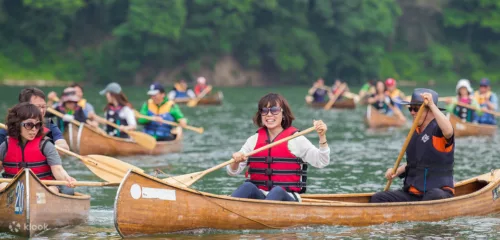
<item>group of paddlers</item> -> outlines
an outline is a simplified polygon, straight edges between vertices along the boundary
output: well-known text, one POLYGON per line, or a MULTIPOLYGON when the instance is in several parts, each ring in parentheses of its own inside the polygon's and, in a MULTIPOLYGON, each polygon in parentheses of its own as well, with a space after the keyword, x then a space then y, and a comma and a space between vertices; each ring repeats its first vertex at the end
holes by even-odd
MULTIPOLYGON (((136 122, 136 116, 131 104, 118 83, 113 82, 107 85, 99 94, 106 97, 107 103, 104 109, 105 114, 104 118, 97 115, 94 108, 83 96, 83 87, 78 84, 73 84, 62 92, 60 100, 55 92, 49 92, 48 97, 48 103, 44 92, 37 88, 26 88, 21 91, 18 98, 19 103, 8 110, 7 119, 5 125, 7 129, 0 129, 0 165, 3 170, 3 177, 12 178, 24 168, 30 168, 41 180, 63 180, 68 182, 67 186, 49 187, 50 191, 68 194, 74 194, 73 187, 76 180, 67 173, 62 166, 61 158, 55 146, 66 150, 70 149, 62 134, 68 127, 69 123, 75 121, 88 124, 100 130, 99 123, 104 124, 108 121, 117 124, 118 128, 106 125, 105 133, 111 136, 123 138, 128 138, 124 131, 136 129, 138 123, 144 125, 144 132, 155 137, 157 141, 169 141, 175 139, 175 133, 172 133, 171 125, 140 118, 136 122)), ((140 113, 156 120, 165 120, 178 123, 181 127, 185 127, 187 122, 180 108, 174 101, 191 95, 195 98, 202 92, 208 93, 212 87, 206 85, 206 79, 200 76, 194 92, 188 88, 184 80, 177 82, 172 90, 167 94, 172 98, 168 99, 164 87, 158 83, 152 84, 147 92, 149 99, 141 106, 140 113)), ((0 183, 0 190, 5 187, 8 183, 0 183)))

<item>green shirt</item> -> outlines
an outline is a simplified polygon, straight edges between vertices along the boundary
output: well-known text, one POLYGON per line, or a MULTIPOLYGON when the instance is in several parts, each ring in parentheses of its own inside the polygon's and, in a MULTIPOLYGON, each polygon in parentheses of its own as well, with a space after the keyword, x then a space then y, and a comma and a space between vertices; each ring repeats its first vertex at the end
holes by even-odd
MULTIPOLYGON (((184 116, 179 107, 177 104, 173 104, 170 110, 170 113, 174 118, 178 123, 179 121, 179 120, 184 118, 184 116)), ((147 116, 148 114, 148 104, 146 101, 142 106, 140 110, 140 113, 147 116)), ((143 125, 148 123, 151 121, 150 120, 142 118, 138 118, 138 123, 143 125)), ((167 99, 163 99, 165 100, 159 105, 157 106, 159 107, 165 104, 168 100, 167 99)))

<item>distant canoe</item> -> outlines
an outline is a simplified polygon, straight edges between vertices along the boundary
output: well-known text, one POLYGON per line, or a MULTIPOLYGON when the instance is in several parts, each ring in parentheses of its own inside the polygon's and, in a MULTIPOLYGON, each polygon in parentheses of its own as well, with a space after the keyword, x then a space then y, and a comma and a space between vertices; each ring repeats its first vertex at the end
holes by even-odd
POLYGON ((467 122, 463 122, 459 117, 453 114, 448 114, 448 117, 454 129, 454 133, 455 137, 478 136, 492 136, 496 134, 497 130, 497 125, 481 124, 467 122))
POLYGON ((44 185, 40 181, 29 169, 25 169, 24 171, 20 172, 4 190, 0 191, 0 231, 25 237, 32 237, 41 232, 49 229, 58 228, 70 225, 77 225, 87 222, 90 208, 90 196, 77 193, 74 195, 54 194, 44 185))
POLYGON ((107 135, 103 132, 86 127, 83 127, 83 125, 79 128, 74 125, 70 124, 68 125, 69 131, 65 131, 65 138, 69 145, 71 150, 82 155, 87 155, 94 154, 110 156, 122 156, 145 155, 157 155, 178 152, 182 151, 182 145, 183 133, 182 128, 176 128, 177 138, 172 141, 158 141, 154 149, 152 150, 148 150, 130 139, 114 137, 107 135))
MULTIPOLYGON (((212 94, 210 94, 200 99, 197 105, 221 105, 224 97, 222 92, 220 91, 217 92, 212 94)), ((175 99, 174 101, 178 104, 187 104, 187 101, 188 103, 190 99, 189 98, 185 98, 183 99, 175 99)))
POLYGON ((129 171, 120 184, 115 200, 114 209, 114 220, 117 231, 122 237, 131 237, 139 235, 151 235, 203 229, 238 230, 251 229, 269 229, 321 225, 360 226, 409 221, 439 221, 457 217, 486 215, 500 212, 499 186, 500 182, 500 170, 482 175, 455 184, 456 196, 452 198, 429 201, 401 202, 397 203, 368 203, 372 193, 336 194, 301 194, 302 202, 291 202, 245 199, 202 192, 189 188, 182 188, 171 185, 151 176, 133 171, 129 171))
MULTIPOLYGON (((356 108, 355 100, 347 98, 342 98, 344 99, 338 100, 336 101, 332 107, 332 109, 352 109, 356 108)), ((327 104, 327 100, 326 102, 317 102, 307 103, 309 107, 316 108, 322 108, 327 104)))
POLYGON ((373 106, 369 105, 368 104, 365 120, 365 122, 369 128, 379 128, 396 127, 400 127, 406 124, 406 121, 402 121, 396 116, 389 116, 379 112, 373 106))

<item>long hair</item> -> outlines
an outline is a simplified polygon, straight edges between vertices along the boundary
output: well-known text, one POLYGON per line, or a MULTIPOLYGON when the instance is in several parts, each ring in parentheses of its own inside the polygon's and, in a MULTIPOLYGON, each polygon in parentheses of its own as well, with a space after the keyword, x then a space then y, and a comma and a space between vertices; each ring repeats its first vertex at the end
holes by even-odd
POLYGON ((281 125, 284 130, 291 126, 294 119, 295 119, 287 101, 284 97, 279 94, 275 93, 270 93, 260 98, 258 105, 258 109, 253 118, 254 124, 259 127, 263 127, 264 125, 262 121, 261 113, 261 109, 268 106, 275 106, 279 105, 283 109, 282 116, 283 114, 281 125))
MULTIPOLYGON (((38 107, 28 102, 20 103, 8 110, 8 114, 6 120, 6 124, 8 128, 7 132, 9 137, 11 137, 21 140, 21 123, 28 119, 37 119, 43 123, 43 117, 38 107)), ((44 131, 43 130, 43 126, 42 124, 42 128, 38 129, 37 137, 42 135, 44 131)))
MULTIPOLYGON (((110 92, 108 92, 112 98, 116 100, 119 105, 123 106, 127 106, 131 108, 133 108, 132 104, 128 101, 128 99, 123 92, 121 92, 118 94, 110 92)), ((109 103, 105 106, 104 110, 107 111, 112 105, 112 103, 109 103)))

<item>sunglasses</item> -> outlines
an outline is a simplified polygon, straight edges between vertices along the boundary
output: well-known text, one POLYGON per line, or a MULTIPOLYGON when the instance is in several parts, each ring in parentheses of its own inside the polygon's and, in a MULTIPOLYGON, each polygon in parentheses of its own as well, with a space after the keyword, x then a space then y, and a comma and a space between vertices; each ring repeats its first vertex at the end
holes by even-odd
POLYGON ((268 115, 268 114, 270 111, 272 115, 278 115, 281 111, 282 113, 282 108, 277 106, 274 106, 270 108, 266 108, 266 107, 261 109, 260 112, 262 116, 268 115))
POLYGON ((411 106, 409 107, 408 108, 409 112, 415 111, 413 112, 418 112, 420 108, 420 106, 411 106))
POLYGON ((41 122, 36 123, 36 124, 32 122, 23 122, 25 123, 21 123, 21 127, 22 126, 28 130, 32 130, 35 126, 37 128, 35 129, 40 129, 42 127, 43 123, 41 122))

